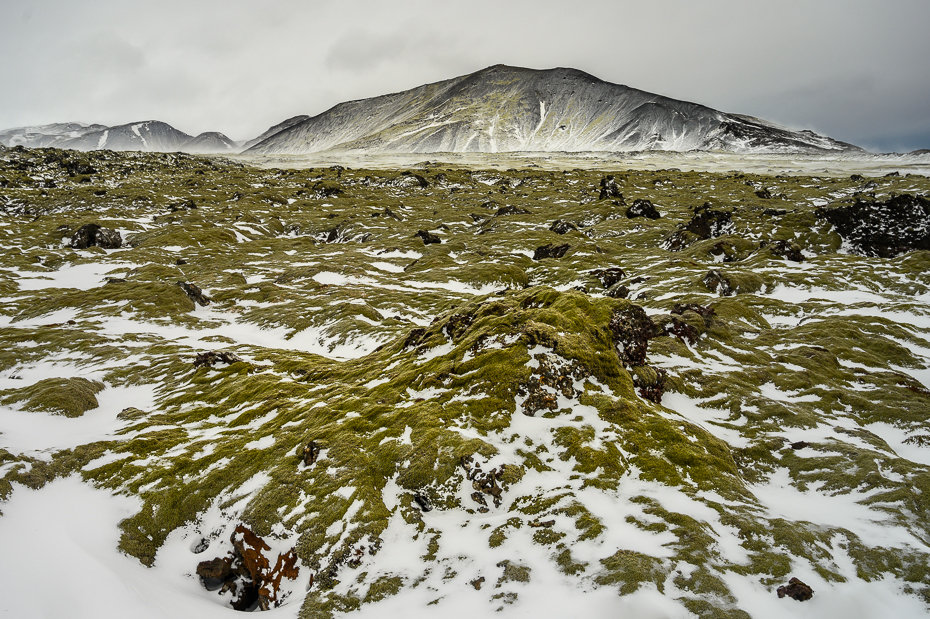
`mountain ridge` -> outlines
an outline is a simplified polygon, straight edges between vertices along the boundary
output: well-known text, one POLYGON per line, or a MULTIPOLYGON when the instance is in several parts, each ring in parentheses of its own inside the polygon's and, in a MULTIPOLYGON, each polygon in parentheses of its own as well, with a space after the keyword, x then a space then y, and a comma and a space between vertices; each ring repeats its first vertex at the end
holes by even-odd
POLYGON ((387 152, 473 152, 556 151, 725 150, 737 152, 834 152, 863 151, 858 147, 807 131, 796 131, 745 115, 724 113, 703 105, 682 101, 603 80, 578 69, 562 68, 541 70, 495 65, 473 73, 381 96, 344 102, 277 132, 244 151, 249 154, 302 154, 332 150, 387 152))

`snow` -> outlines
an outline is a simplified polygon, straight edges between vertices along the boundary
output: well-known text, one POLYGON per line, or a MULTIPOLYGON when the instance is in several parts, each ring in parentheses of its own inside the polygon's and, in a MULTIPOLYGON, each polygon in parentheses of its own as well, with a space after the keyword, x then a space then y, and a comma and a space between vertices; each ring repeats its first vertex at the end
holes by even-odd
MULTIPOLYGON (((51 482, 38 492, 16 485, 12 500, 2 505, 3 515, 0 519, 0 545, 3 549, 4 561, 0 562, 0 577, 6 594, 0 597, 0 615, 19 619, 45 618, 102 619, 132 617, 142 619, 172 617, 228 618, 233 611, 216 603, 217 597, 204 590, 192 572, 198 558, 175 532, 159 552, 154 568, 146 568, 135 559, 119 553, 120 521, 135 514, 142 504, 138 500, 91 487, 73 476, 51 482), (54 590, 43 594, 36 590, 36 581, 53 583, 54 590)), ((271 611, 269 616, 283 619, 297 616, 299 604, 290 604, 271 611)))

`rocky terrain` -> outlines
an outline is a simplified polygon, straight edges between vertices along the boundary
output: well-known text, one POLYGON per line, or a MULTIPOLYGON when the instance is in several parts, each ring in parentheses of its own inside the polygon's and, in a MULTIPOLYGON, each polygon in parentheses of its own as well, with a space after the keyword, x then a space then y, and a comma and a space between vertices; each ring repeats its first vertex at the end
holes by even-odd
POLYGON ((14 595, 3 604, 49 604, 83 576, 111 550, 120 564, 94 605, 165 582, 145 603, 201 616, 262 608, 299 617, 435 616, 602 614, 653 617, 924 616, 930 604, 930 279, 928 177, 909 174, 829 175, 620 169, 509 169, 424 163, 400 169, 252 167, 246 162, 186 155, 12 148, 0 152, 0 543, 31 540, 9 565, 52 560, 67 542, 53 533, 76 522, 112 531, 112 548, 98 549, 50 596, 21 569, 2 572, 14 595), (45 536, 20 533, 32 513, 63 520, 45 536), (97 504, 118 506, 105 517, 78 517, 97 504))
POLYGON ((860 148, 806 131, 794 131, 756 118, 720 112, 702 105, 677 100, 605 81, 578 70, 565 68, 538 70, 496 65, 475 73, 381 97, 342 103, 318 115, 294 123, 286 121, 246 151, 251 154, 301 154, 331 150, 419 153, 446 152, 481 152, 490 153, 520 151, 554 152, 663 150, 667 151, 707 150, 756 153, 863 152, 860 148))

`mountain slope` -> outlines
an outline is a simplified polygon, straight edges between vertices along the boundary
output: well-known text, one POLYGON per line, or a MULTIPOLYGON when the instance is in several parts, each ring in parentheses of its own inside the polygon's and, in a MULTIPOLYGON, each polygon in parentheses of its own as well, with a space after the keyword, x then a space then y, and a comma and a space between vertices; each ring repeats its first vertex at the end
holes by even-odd
POLYGON ((0 131, 0 144, 7 146, 16 146, 21 145, 28 148, 36 148, 58 146, 61 142, 82 136, 95 131, 106 129, 104 125, 90 125, 74 122, 56 123, 44 125, 12 128, 0 131))
POLYGON ((383 152, 625 151, 640 150, 686 151, 696 149, 727 150, 737 152, 810 152, 858 150, 862 149, 806 131, 798 132, 747 116, 727 114, 702 105, 681 101, 604 81, 576 69, 535 70, 496 65, 475 73, 389 95, 343 103, 273 134, 246 150, 251 154, 300 154, 332 149, 383 152))
POLYGON ((217 154, 238 152, 238 144, 223 134, 218 132, 205 132, 189 140, 183 144, 181 150, 188 153, 209 154, 217 154))
POLYGON ((94 150, 103 149, 125 151, 172 152, 181 150, 184 144, 190 141, 193 137, 161 121, 143 121, 103 129, 85 134, 79 137, 63 141, 59 147, 78 150, 94 150))
POLYGON ((298 115, 271 127, 259 136, 248 141, 242 145, 243 150, 250 148, 255 145, 276 134, 285 129, 289 128, 294 125, 304 121, 310 118, 310 116, 304 115, 298 115))

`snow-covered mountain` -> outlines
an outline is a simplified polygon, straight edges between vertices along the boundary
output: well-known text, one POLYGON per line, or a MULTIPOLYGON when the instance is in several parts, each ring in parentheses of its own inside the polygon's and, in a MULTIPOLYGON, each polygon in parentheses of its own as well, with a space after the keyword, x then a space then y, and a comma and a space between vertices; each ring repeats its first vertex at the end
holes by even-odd
POLYGON ((189 140, 181 146, 183 152, 193 153, 210 154, 233 153, 239 151, 239 145, 235 142, 223 134, 218 132, 205 132, 189 140))
POLYGON ((7 129, 0 131, 0 144, 11 147, 21 145, 28 148, 36 148, 57 146, 63 141, 80 137, 86 134, 105 129, 103 125, 91 125, 74 122, 58 123, 36 126, 30 126, 7 129))
POLYGON ((251 154, 302 154, 332 149, 383 152, 630 151, 639 150, 686 151, 696 149, 741 152, 827 152, 862 151, 858 147, 807 131, 795 131, 752 117, 721 112, 702 105, 686 102, 603 81, 579 70, 564 68, 538 70, 496 65, 475 73, 389 95, 342 103, 322 113, 277 130, 246 150, 251 154))
POLYGON ((8 146, 53 147, 86 151, 105 149, 119 151, 180 152, 211 154, 237 152, 238 144, 219 132, 207 132, 193 137, 161 121, 150 120, 109 127, 100 124, 90 125, 75 122, 9 129, 0 132, 0 144, 8 146))

